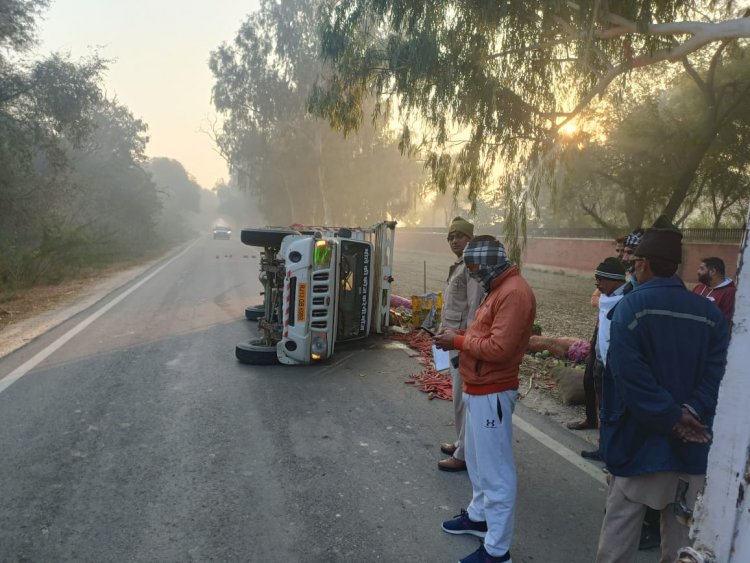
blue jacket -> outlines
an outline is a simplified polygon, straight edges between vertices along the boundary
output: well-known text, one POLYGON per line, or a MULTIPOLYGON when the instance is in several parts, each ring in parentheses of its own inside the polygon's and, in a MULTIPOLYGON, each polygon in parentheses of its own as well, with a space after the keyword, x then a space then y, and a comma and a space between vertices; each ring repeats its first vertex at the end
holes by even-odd
POLYGON ((709 301, 687 290, 679 278, 675 276, 669 278, 655 278, 637 286, 617 304, 611 313, 611 338, 602 391, 600 445, 602 457, 611 473, 618 476, 629 476, 668 471, 701 474, 706 472, 708 445, 685 444, 673 436, 672 429, 681 417, 682 404, 690 405, 707 425, 712 425, 721 380, 724 373, 729 336, 728 326, 720 311, 709 301))

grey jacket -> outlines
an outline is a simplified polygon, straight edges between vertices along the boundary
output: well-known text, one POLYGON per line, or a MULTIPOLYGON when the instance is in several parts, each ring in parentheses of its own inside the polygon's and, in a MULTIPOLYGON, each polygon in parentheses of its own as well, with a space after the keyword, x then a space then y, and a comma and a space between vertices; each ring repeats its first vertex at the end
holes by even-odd
POLYGON ((447 286, 443 295, 443 307, 441 313, 441 327, 457 330, 464 330, 473 321, 475 313, 484 296, 485 292, 481 284, 470 277, 469 272, 461 258, 450 267, 447 282, 447 286))

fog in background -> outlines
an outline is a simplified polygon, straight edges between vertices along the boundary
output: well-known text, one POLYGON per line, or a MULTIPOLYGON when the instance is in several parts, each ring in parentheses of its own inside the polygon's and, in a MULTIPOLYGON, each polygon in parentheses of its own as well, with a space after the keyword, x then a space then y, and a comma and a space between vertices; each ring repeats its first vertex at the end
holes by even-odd
MULTIPOLYGON (((7 292, 41 283, 55 283, 88 269, 153 256, 222 224, 232 227, 302 224, 356 226, 393 218, 404 225, 445 227, 456 214, 465 216, 482 226, 502 223, 512 208, 501 201, 495 174, 502 164, 495 161, 479 172, 449 150, 440 155, 407 136, 420 134, 420 118, 401 114, 367 91, 350 106, 327 82, 332 71, 322 63, 318 2, 311 0, 235 2, 75 0, 0 0, 0 14, 10 25, 0 26, 0 291, 7 292), (465 192, 467 185, 481 186, 470 205, 465 192)), ((678 65, 641 71, 642 81, 623 85, 623 98, 601 99, 566 134, 556 147, 556 171, 533 204, 522 209, 529 226, 599 226, 615 232, 646 223, 662 208, 678 206, 674 219, 679 226, 740 226, 750 198, 750 105, 743 103, 750 88, 750 47, 740 41, 730 49, 715 45, 706 51, 722 63, 711 67, 709 56, 695 57, 691 74, 678 65), (718 110, 705 101, 709 85, 722 101, 718 110), (718 68, 710 83, 699 78, 718 68)), ((454 147, 467 150, 459 134, 454 147)))

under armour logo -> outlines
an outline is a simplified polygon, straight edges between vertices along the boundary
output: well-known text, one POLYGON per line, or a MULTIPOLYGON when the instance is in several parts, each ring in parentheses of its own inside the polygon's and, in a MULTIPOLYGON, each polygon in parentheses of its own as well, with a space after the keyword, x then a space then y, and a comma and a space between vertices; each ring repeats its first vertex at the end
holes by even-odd
POLYGON ((494 419, 490 420, 491 419, 486 419, 486 422, 485 427, 488 428, 495 428, 495 421, 494 419))

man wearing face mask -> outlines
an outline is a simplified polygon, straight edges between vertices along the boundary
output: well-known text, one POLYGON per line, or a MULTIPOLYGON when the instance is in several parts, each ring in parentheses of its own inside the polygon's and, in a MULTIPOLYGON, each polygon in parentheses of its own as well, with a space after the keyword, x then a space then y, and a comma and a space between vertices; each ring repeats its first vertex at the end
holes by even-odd
POLYGON ((509 548, 512 540, 516 491, 516 474, 512 449, 512 416, 517 395, 519 368, 527 347, 536 311, 535 297, 527 282, 520 276, 519 269, 508 261, 503 245, 492 236, 480 236, 470 240, 464 251, 464 261, 472 276, 481 283, 488 293, 477 311, 474 321, 463 334, 449 329, 435 337, 435 344, 444 350, 461 350, 459 373, 463 382, 463 399, 466 410, 465 457, 474 495, 467 509, 453 519, 443 523, 442 528, 447 533, 472 535, 485 539, 477 551, 463 559, 460 563, 507 563, 511 561, 509 548))
MULTIPOLYGON (((463 251, 473 236, 474 225, 460 217, 455 217, 449 226, 448 241, 451 251, 457 256, 457 261, 450 267, 446 289, 443 294, 443 306, 441 314, 441 324, 437 334, 440 335, 445 329, 464 330, 473 320, 475 312, 484 295, 484 287, 471 277, 463 261, 463 251)), ((453 349, 450 353, 451 361, 450 371, 452 379, 454 413, 456 441, 441 444, 440 450, 449 457, 438 462, 438 468, 443 471, 457 472, 466 470, 466 465, 463 446, 464 442, 465 412, 462 395, 462 384, 458 369, 459 352, 453 349)))
POLYGON ((690 544, 684 520, 704 482, 713 416, 726 360, 729 332, 726 321, 716 307, 686 289, 681 279, 675 275, 681 260, 681 233, 661 216, 644 234, 634 257, 637 286, 619 302, 610 314, 610 347, 603 377, 600 438, 602 457, 611 476, 596 561, 600 563, 624 563, 634 559, 647 506, 660 512, 661 538, 661 563, 675 561, 679 548, 690 544))
POLYGON ((625 238, 622 252, 620 258, 626 270, 626 279, 628 282, 632 282, 633 276, 635 252, 639 245, 643 234, 643 230, 639 228, 628 234, 625 238))

